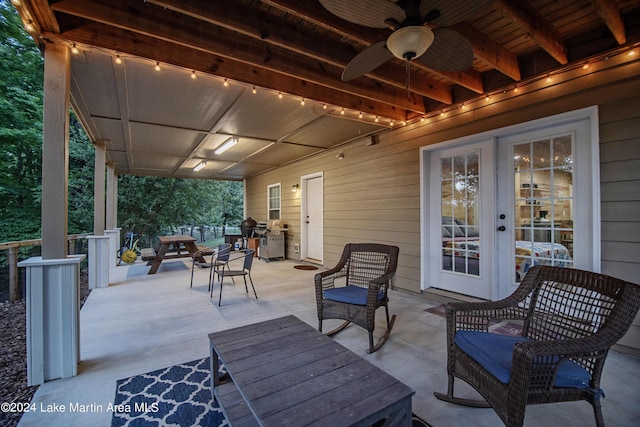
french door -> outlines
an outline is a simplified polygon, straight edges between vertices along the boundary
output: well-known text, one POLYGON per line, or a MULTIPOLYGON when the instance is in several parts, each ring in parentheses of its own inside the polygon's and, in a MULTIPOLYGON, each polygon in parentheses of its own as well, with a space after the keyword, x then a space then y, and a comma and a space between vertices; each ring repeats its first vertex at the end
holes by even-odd
POLYGON ((431 281, 434 286, 481 298, 490 299, 493 292, 493 269, 491 263, 494 244, 493 218, 492 211, 495 205, 495 166, 494 141, 490 139, 482 142, 452 148, 433 151, 430 156, 429 175, 430 195, 429 212, 430 219, 429 223, 430 235, 429 244, 431 281))
POLYGON ((505 297, 513 292, 532 265, 551 265, 600 271, 600 241, 598 147, 593 128, 597 120, 597 109, 589 108, 491 132, 423 149, 422 157, 423 231, 422 235, 423 259, 423 288, 433 287, 481 298, 494 300, 505 297))

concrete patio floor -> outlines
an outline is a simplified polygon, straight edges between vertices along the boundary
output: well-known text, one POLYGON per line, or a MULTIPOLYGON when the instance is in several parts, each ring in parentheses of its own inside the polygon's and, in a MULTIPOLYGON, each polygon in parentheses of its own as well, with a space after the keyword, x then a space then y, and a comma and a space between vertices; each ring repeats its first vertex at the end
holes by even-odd
MULTIPOLYGON (((111 287, 93 290, 81 311, 81 359, 78 376, 44 383, 32 399, 38 409, 61 405, 67 407, 67 412, 25 413, 19 426, 110 426, 112 414, 105 411, 82 413, 69 412, 69 404, 105 406, 114 401, 116 380, 208 356, 209 352, 207 335, 212 332, 292 314, 317 328, 317 322, 313 282, 314 271, 296 270, 293 261, 255 262, 252 274, 259 299, 246 295, 242 284, 224 286, 222 307, 217 307, 217 293, 211 300, 207 290, 208 270, 197 270, 194 288, 189 288, 190 261, 164 261, 156 275, 146 276, 148 268, 142 263, 112 268, 110 272, 111 287)), ((402 291, 391 291, 390 310, 398 316, 388 343, 378 353, 366 354, 367 333, 354 325, 334 337, 337 341, 413 388, 413 412, 435 427, 458 426, 501 426, 501 421, 491 409, 466 408, 439 401, 433 397, 433 391, 447 391, 445 319, 423 310, 441 303, 402 291)), ((602 402, 605 421, 609 426, 636 426, 640 417, 640 358, 612 351, 606 363, 602 384, 606 397, 602 402)), ((527 407, 525 426, 586 426, 595 424, 591 407, 586 401, 527 407)), ((468 397, 478 397, 464 382, 456 381, 458 394, 468 397)), ((377 317, 381 324, 384 315, 380 310, 377 317)), ((327 321, 326 330, 334 326, 327 321)))

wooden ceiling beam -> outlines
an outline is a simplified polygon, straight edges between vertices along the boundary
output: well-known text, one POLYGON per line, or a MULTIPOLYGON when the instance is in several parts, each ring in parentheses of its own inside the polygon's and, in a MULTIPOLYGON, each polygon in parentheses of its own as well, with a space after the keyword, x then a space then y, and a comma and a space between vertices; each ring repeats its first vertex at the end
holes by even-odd
MULTIPOLYGON (((353 49, 341 44, 330 43, 315 36, 303 27, 289 24, 284 20, 275 21, 264 12, 257 8, 249 9, 237 3, 230 3, 225 0, 213 0, 199 3, 183 0, 147 0, 147 2, 227 29, 255 39, 261 44, 265 42, 305 56, 323 61, 338 67, 344 68, 356 54, 353 49)), ((452 104, 451 88, 447 85, 432 78, 413 79, 411 91, 417 95, 424 96, 446 104, 452 104)), ((406 75, 402 67, 383 66, 368 75, 373 79, 402 89, 406 88, 406 75)))
POLYGON ((63 40, 110 50, 182 67, 188 70, 193 70, 226 78, 252 85, 299 96, 337 106, 400 121, 409 119, 420 115, 395 106, 354 95, 287 75, 275 72, 259 67, 252 66, 241 62, 144 35, 122 30, 118 30, 103 24, 91 23, 65 31, 61 34, 51 33, 44 33, 42 37, 53 42, 63 40))
MULTIPOLYGON (((352 41, 369 46, 387 38, 390 33, 386 30, 375 30, 347 22, 335 16, 327 11, 316 1, 282 0, 260 0, 264 3, 298 17, 335 33, 352 41)), ((481 74, 473 69, 462 72, 446 72, 430 68, 418 62, 412 62, 413 66, 428 72, 478 93, 484 93, 484 87, 481 74)))
POLYGON ((616 39, 617 43, 621 45, 626 43, 626 37, 625 28, 617 3, 613 0, 591 0, 591 2, 600 16, 616 39))
POLYGON ((450 27, 466 37, 471 43, 476 57, 515 81, 521 81, 521 74, 517 56, 505 48, 489 38, 466 22, 462 22, 450 27))
POLYGON ((495 0, 494 7, 503 14, 524 30, 526 34, 530 37, 544 50, 563 66, 568 63, 567 49, 561 36, 555 28, 541 16, 539 12, 526 0, 495 0))
MULTIPOLYGON (((219 28, 212 31, 211 26, 184 16, 179 26, 169 16, 155 17, 149 14, 131 13, 93 2, 74 0, 66 0, 53 4, 55 10, 107 25, 105 32, 129 31, 204 52, 214 54, 230 60, 236 60, 248 65, 258 67, 357 96, 384 103, 420 114, 426 113, 424 102, 414 96, 409 97, 405 90, 365 79, 357 79, 348 83, 340 81, 341 69, 303 56, 294 54, 278 47, 266 45, 257 46, 251 38, 219 28)), ((168 62, 180 65, 181 48, 174 53, 176 59, 168 62)), ((291 88, 277 88, 288 93, 292 93, 291 88)), ((147 57, 154 58, 153 51, 149 51, 147 57)))

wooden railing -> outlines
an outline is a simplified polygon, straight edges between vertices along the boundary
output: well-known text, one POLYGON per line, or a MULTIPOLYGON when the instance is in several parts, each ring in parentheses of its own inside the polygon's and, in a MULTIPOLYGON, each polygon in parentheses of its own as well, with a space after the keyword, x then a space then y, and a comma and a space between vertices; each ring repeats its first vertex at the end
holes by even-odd
MULTIPOLYGON (((6 251, 8 269, 9 271, 8 279, 9 295, 9 300, 13 302, 20 298, 19 279, 18 268, 19 248, 39 246, 43 243, 41 239, 28 240, 0 243, 0 251, 6 251)), ((68 252, 70 256, 76 253, 76 241, 78 240, 87 239, 85 238, 91 234, 75 234, 71 235, 68 235, 68 252)), ((4 278, 0 278, 0 280, 4 280, 4 278)))

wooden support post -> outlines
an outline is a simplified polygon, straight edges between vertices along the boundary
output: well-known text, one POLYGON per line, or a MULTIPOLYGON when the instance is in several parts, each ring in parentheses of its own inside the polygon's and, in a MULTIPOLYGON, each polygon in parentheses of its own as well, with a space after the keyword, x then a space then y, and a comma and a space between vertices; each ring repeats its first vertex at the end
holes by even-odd
POLYGON ((9 298, 10 302, 14 302, 19 299, 20 294, 19 285, 18 275, 17 256, 17 248, 12 247, 8 249, 9 278, 9 298))

